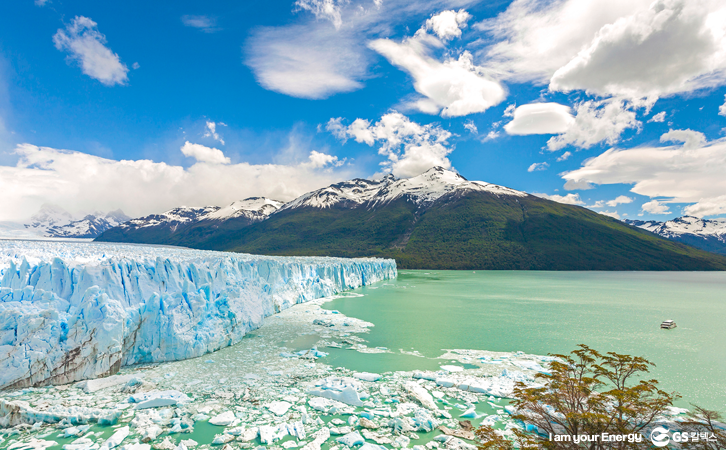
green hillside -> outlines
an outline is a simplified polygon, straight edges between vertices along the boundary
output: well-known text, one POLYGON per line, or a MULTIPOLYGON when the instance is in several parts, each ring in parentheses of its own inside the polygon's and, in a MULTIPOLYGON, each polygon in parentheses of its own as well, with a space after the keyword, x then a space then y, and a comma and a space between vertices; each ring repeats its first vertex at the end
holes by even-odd
MULTIPOLYGON (((602 270, 726 270, 726 258, 665 239, 581 207, 561 204, 532 196, 520 197, 469 191, 463 194, 451 194, 441 198, 428 208, 420 208, 402 198, 376 209, 335 207, 324 209, 307 207, 281 211, 264 221, 245 226, 228 221, 211 229, 204 221, 176 232, 163 243, 198 248, 273 255, 378 256, 396 258, 399 268, 444 269, 602 270)), ((111 240, 104 234, 101 240, 111 240)))

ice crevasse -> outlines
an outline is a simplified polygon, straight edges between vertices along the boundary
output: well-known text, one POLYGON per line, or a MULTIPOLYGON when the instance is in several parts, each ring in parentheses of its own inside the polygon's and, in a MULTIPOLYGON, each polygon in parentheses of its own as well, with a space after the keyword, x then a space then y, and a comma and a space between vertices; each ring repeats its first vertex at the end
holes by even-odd
POLYGON ((376 258, 352 259, 317 257, 274 257, 172 248, 114 244, 5 241, 0 244, 0 368, 0 388, 66 383, 108 375, 127 365, 178 360, 196 357, 236 343, 248 332, 260 326, 264 318, 298 303, 336 294, 345 290, 396 277, 396 261, 376 258))

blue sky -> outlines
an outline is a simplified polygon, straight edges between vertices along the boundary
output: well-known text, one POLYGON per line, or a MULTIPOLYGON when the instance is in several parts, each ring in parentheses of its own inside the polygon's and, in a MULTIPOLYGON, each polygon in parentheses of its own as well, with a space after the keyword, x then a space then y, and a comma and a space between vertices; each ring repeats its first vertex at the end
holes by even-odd
POLYGON ((470 179, 488 181, 625 218, 666 219, 686 214, 712 218, 726 214, 726 6, 717 1, 644 0, 579 2, 575 0, 455 1, 342 0, 117 2, 19 0, 0 4, 0 188, 6 193, 0 220, 23 220, 45 203, 55 203, 75 214, 121 208, 133 217, 183 205, 225 204, 254 194, 285 200, 336 181, 392 173, 401 177, 413 176, 436 164, 451 167, 470 179))

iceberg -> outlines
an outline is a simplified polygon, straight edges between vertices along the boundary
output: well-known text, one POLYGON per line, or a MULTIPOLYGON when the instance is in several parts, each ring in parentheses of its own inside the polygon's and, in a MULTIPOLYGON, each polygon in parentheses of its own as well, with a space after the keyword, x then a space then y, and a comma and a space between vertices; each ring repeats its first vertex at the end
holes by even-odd
POLYGON ((264 318, 295 305, 397 276, 395 261, 377 258, 348 259, 321 257, 274 257, 174 248, 113 244, 28 241, 3 241, 0 245, 0 363, 4 369, 0 375, 0 388, 16 388, 52 384, 61 384, 113 375, 123 366, 195 358, 238 342, 246 333, 259 327, 264 318))

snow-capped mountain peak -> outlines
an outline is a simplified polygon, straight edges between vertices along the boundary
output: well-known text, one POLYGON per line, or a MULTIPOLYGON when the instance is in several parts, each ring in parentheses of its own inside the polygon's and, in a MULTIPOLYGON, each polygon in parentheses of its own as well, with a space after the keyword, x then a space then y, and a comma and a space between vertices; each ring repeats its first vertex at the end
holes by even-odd
POLYGON ((242 216, 250 218, 259 219, 265 218, 279 209, 285 203, 263 197, 252 197, 242 200, 236 201, 228 205, 208 214, 201 219, 206 220, 224 220, 242 216))
POLYGON ((692 216, 683 216, 665 222, 629 220, 625 222, 667 238, 671 238, 683 235, 692 235, 704 238, 715 238, 722 242, 726 242, 726 219, 704 219, 692 216))
POLYGON ((458 173, 439 167, 435 167, 417 176, 406 179, 398 179, 391 175, 386 176, 378 180, 356 179, 335 184, 306 194, 283 206, 280 210, 291 209, 306 206, 320 208, 327 208, 334 205, 355 206, 366 204, 373 206, 388 203, 404 196, 418 204, 428 204, 451 192, 468 190, 492 193, 496 195, 509 195, 522 197, 529 194, 500 186, 478 181, 469 181, 458 173))
POLYGON ((176 208, 171 209, 160 214, 155 214, 131 220, 122 225, 122 228, 143 228, 164 225, 168 225, 174 231, 180 225, 191 222, 195 222, 199 220, 203 217, 220 209, 218 206, 192 207, 181 206, 176 208))

